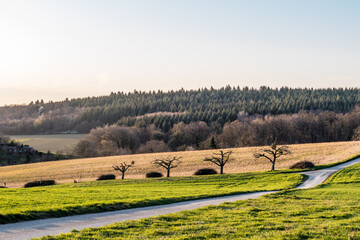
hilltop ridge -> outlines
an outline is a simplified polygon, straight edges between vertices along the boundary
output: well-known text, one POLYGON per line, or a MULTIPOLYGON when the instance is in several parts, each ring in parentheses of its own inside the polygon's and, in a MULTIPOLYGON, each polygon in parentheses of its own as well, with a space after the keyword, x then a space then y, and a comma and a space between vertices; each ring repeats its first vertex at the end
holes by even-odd
POLYGON ((0 107, 0 130, 6 134, 41 134, 67 131, 72 130, 81 133, 87 133, 95 127, 115 124, 129 126, 144 126, 152 124, 164 131, 169 131, 173 125, 179 122, 189 123, 195 121, 203 121, 208 124, 215 122, 222 126, 226 123, 249 116, 264 115, 292 114, 304 111, 330 111, 338 113, 346 113, 352 111, 355 106, 360 104, 360 88, 331 88, 325 89, 291 88, 285 87, 272 89, 264 86, 257 89, 245 87, 244 88, 227 86, 219 89, 209 88, 202 88, 197 90, 157 91, 151 91, 147 92, 137 91, 127 93, 121 92, 113 92, 107 96, 80 98, 48 103, 38 100, 27 105, 20 105, 0 107))

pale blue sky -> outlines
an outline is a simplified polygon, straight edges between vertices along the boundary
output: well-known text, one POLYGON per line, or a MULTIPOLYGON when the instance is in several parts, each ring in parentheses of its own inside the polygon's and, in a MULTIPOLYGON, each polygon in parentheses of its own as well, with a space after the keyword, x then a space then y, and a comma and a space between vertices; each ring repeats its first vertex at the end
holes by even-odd
POLYGON ((286 86, 323 88, 328 87, 360 87, 360 0, 334 0, 250 0, 246 1, 234 0, 132 0, 124 1, 96 0, 31 0, 0 0, 0 105, 26 103, 36 99, 52 100, 108 94, 112 91, 152 90, 193 89, 212 86, 218 88, 227 85, 257 87, 263 85, 274 87, 286 86))

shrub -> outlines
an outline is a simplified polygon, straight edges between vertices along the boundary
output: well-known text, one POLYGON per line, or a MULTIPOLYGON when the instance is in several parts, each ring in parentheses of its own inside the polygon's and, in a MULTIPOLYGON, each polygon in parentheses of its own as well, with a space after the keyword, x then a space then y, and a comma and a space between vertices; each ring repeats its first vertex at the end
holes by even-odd
POLYGON ((99 181, 100 180, 111 180, 116 179, 116 176, 112 174, 108 174, 106 175, 101 175, 100 178, 99 176, 97 180, 99 181))
POLYGON ((315 167, 315 166, 312 162, 308 161, 302 161, 297 163, 296 163, 289 168, 292 169, 309 169, 315 167))
POLYGON ((147 173, 146 174, 146 178, 154 178, 163 177, 163 174, 159 172, 149 172, 147 173))
POLYGON ((34 187, 38 186, 42 186, 55 185, 56 184, 55 180, 41 180, 39 181, 35 181, 29 182, 24 185, 24 188, 34 187))
POLYGON ((200 169, 195 172, 194 175, 208 175, 217 174, 217 171, 211 168, 202 168, 204 169, 200 169))

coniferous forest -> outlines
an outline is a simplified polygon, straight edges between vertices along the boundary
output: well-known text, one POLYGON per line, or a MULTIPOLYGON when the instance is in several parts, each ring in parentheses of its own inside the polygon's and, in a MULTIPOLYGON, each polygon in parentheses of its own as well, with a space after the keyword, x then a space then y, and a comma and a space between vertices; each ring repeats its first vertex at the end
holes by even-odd
POLYGON ((182 90, 165 92, 161 91, 142 92, 136 90, 130 93, 114 92, 107 96, 93 97, 66 100, 59 102, 45 102, 38 100, 27 105, 7 106, 0 108, 0 131, 6 134, 46 134, 67 132, 90 133, 87 142, 77 145, 77 155, 89 156, 107 155, 127 153, 193 149, 202 149, 211 147, 207 142, 212 142, 214 147, 233 147, 242 146, 265 145, 275 141, 288 144, 295 143, 333 141, 346 141, 359 138, 360 132, 360 109, 356 106, 360 105, 360 88, 295 89, 285 87, 278 89, 263 87, 258 89, 227 86, 219 89, 207 88, 195 90, 182 90), (112 139, 113 132, 118 132, 117 136, 112 139))

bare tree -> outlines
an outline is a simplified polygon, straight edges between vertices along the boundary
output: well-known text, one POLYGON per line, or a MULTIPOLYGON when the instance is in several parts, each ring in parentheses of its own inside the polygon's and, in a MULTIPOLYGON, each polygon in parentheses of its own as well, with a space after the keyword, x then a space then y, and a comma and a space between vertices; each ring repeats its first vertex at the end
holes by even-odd
POLYGON ((161 166, 167 170, 167 177, 170 177, 170 170, 173 168, 175 168, 182 162, 178 159, 181 159, 181 157, 176 157, 176 156, 172 158, 168 157, 165 159, 157 159, 152 162, 155 165, 161 166))
POLYGON ((169 150, 166 144, 163 140, 151 140, 149 141, 148 141, 144 144, 139 147, 138 152, 141 153, 150 153, 161 152, 165 152, 169 151, 169 150))
POLYGON ((126 162, 119 163, 121 164, 118 166, 111 166, 115 169, 113 170, 117 170, 121 172, 122 174, 122 179, 124 179, 125 173, 131 166, 132 168, 135 162, 133 161, 132 160, 131 164, 127 164, 126 162))
POLYGON ((354 132, 352 138, 353 141, 359 141, 360 139, 360 126, 358 127, 354 130, 354 132))
POLYGON ((276 143, 273 143, 270 148, 271 149, 261 149, 262 153, 255 153, 254 156, 256 158, 265 158, 269 160, 272 164, 272 166, 271 171, 275 170, 275 167, 276 161, 280 156, 289 154, 292 152, 287 148, 289 147, 285 146, 278 147, 276 143))
POLYGON ((234 152, 230 151, 225 152, 221 150, 220 149, 220 153, 213 153, 213 156, 209 158, 206 157, 204 160, 205 161, 211 162, 215 164, 220 167, 220 174, 223 174, 223 168, 228 161, 230 160, 230 155, 234 152))

